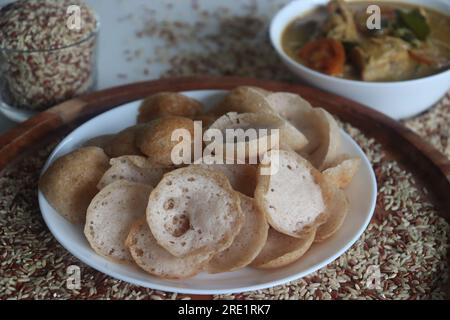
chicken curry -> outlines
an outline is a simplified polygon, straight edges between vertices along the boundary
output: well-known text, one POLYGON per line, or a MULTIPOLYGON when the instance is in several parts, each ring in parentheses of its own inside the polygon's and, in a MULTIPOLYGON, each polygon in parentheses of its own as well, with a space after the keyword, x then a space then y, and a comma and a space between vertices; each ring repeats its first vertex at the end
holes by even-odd
POLYGON ((450 69, 450 17, 428 8, 415 6, 403 3, 387 2, 346 2, 342 0, 332 0, 328 4, 292 21, 283 33, 281 41, 284 50, 291 58, 317 71, 330 75, 354 80, 373 81, 400 81, 424 77, 450 69), (369 28, 367 23, 370 13, 365 12, 370 4, 377 4, 381 10, 380 23, 376 28, 369 28))

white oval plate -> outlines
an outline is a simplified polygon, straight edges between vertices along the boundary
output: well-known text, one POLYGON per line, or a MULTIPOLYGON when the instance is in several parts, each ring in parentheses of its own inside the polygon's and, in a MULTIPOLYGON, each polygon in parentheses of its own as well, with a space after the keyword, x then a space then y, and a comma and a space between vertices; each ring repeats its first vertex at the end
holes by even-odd
MULTIPOLYGON (((154 289, 189 294, 220 294, 235 293, 266 288, 286 283, 303 277, 325 266, 340 256, 354 244, 366 228, 374 212, 377 190, 375 175, 369 162, 362 150, 347 134, 342 131, 342 152, 362 158, 362 165, 346 192, 350 202, 350 210, 343 226, 333 237, 322 243, 313 245, 306 255, 296 262, 286 267, 273 270, 261 270, 246 268, 233 272, 212 275, 203 273, 186 280, 165 280, 147 274, 136 267, 112 262, 96 254, 90 247, 84 236, 82 226, 71 224, 56 212, 50 205, 40 191, 38 195, 40 208, 44 219, 50 230, 60 244, 76 257, 93 268, 115 278, 134 284, 154 289)), ((89 139, 99 135, 113 133, 135 124, 140 101, 135 101, 113 109, 94 118, 82 125, 67 136, 55 149, 47 161, 44 170, 56 159, 80 146, 89 139)), ((219 90, 203 90, 183 92, 188 96, 199 100, 209 107, 222 98, 226 92, 219 90)))

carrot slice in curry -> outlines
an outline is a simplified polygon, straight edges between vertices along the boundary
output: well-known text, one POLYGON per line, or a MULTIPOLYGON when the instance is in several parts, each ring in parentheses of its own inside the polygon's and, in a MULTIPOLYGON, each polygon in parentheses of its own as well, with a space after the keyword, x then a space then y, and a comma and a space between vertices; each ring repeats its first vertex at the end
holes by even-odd
POLYGON ((345 50, 341 42, 330 38, 326 38, 322 39, 316 40, 307 43, 300 49, 299 54, 300 59, 303 61, 305 65, 315 70, 331 75, 342 75, 344 70, 345 56, 345 50))
POLYGON ((421 64, 424 64, 429 66, 433 65, 433 60, 425 55, 425 53, 418 52, 412 51, 414 50, 409 50, 408 52, 410 57, 417 62, 421 64))

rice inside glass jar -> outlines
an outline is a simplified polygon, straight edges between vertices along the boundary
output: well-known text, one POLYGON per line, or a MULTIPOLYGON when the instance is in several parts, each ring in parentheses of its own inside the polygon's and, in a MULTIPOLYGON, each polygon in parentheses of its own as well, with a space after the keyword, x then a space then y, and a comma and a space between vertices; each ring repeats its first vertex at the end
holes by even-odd
POLYGON ((96 15, 82 0, 19 0, 0 8, 0 87, 1 109, 22 110, 27 114, 45 109, 73 97, 93 90, 96 85, 97 74, 96 69, 98 28, 99 24, 96 15))

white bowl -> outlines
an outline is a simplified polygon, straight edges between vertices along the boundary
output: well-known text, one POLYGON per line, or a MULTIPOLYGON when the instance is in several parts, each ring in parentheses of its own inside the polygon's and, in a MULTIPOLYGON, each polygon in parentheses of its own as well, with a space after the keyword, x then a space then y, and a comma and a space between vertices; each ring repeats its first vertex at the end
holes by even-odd
MULTIPOLYGON (((167 280, 148 275, 137 267, 115 263, 100 256, 93 251, 84 236, 82 226, 71 224, 53 209, 40 191, 38 195, 40 208, 44 219, 49 229, 62 246, 87 265, 115 278, 134 284, 159 290, 190 294, 220 294, 233 293, 261 289, 286 283, 307 275, 325 266, 340 256, 353 245, 367 227, 374 211, 377 192, 376 179, 370 163, 363 152, 351 138, 342 131, 342 152, 362 159, 362 165, 346 192, 350 202, 350 210, 343 226, 333 237, 322 243, 313 245, 306 255, 296 262, 286 267, 273 270, 261 270, 246 268, 233 272, 212 275, 206 273, 202 273, 190 279, 184 280, 167 280)), ((50 156, 43 170, 44 172, 52 162, 63 155, 79 147, 90 138, 103 134, 114 133, 129 126, 135 124, 140 102, 136 101, 113 109, 90 120, 72 132, 58 145, 50 156)), ((224 91, 216 90, 186 91, 186 95, 199 100, 207 106, 211 106, 224 96, 224 91)))
MULTIPOLYGON (((286 5, 276 14, 271 23, 270 30, 271 43, 286 66, 303 80, 321 89, 335 93, 353 100, 377 110, 395 119, 410 117, 423 111, 430 107, 446 94, 450 87, 450 70, 419 79, 395 82, 367 82, 343 79, 330 76, 320 73, 302 65, 287 55, 281 47, 281 36, 288 24, 296 18, 312 10, 318 6, 326 4, 329 0, 295 0, 286 5)), ((426 6, 450 15, 450 2, 442 0, 396 0, 392 2, 402 2, 426 6)))

